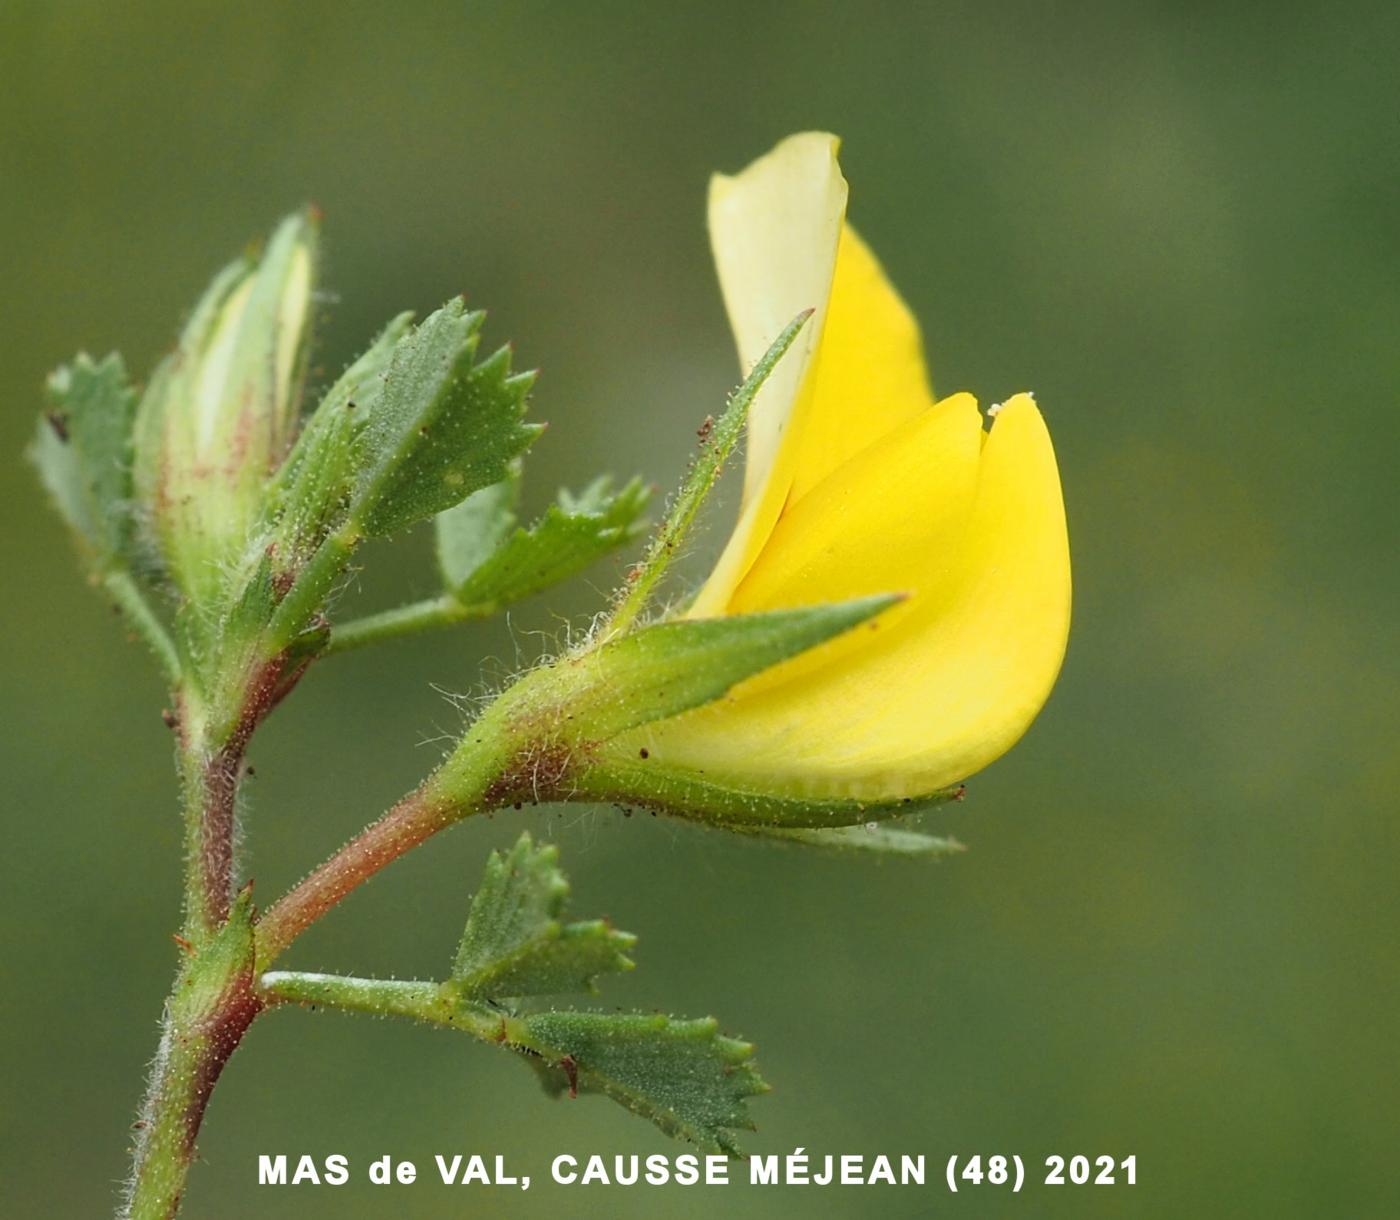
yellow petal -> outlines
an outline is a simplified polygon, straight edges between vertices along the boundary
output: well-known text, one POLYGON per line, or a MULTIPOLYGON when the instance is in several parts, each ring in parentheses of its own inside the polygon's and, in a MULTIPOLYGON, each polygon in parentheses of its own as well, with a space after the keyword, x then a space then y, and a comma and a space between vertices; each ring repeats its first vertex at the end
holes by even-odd
POLYGON ((870 444, 928 408, 933 403, 918 325, 871 250, 848 223, 842 232, 830 301, 814 373, 813 400, 804 415, 801 434, 794 437, 797 453, 790 503, 799 500, 842 464, 870 444))
POLYGON ((976 490, 982 438, 982 420, 973 397, 962 392, 924 410, 838 468, 783 513, 761 553, 731 600, 729 613, 743 613, 837 601, 889 591, 913 592, 945 582, 959 557, 976 490))
MULTIPOLYGON (((1031 397, 1020 394, 1004 405, 981 452, 972 507, 960 544, 936 554, 915 546, 906 553, 909 586, 938 564, 938 577, 922 587, 887 629, 863 633, 861 647, 841 650, 819 667, 804 656, 737 688, 726 700, 638 732, 656 761, 702 772, 710 779, 815 794, 873 799, 916 795, 958 782, 1000 756, 1022 735, 1048 696, 1062 660, 1069 623, 1070 571, 1062 498, 1052 445, 1031 397)), ((890 484, 868 492, 898 499, 909 490, 890 484)), ((879 536, 868 538, 871 549, 882 546, 879 536)))
POLYGON ((715 568, 691 609, 694 614, 718 613, 768 537, 792 485, 795 456, 784 437, 799 425, 803 401, 810 398, 809 366, 821 336, 834 273, 848 189, 836 160, 838 140, 827 133, 804 133, 789 138, 734 177, 716 176, 711 183, 709 205, 710 235, 721 286, 743 369, 748 372, 791 319, 807 308, 816 311, 752 405, 748 427, 744 489, 739 522, 715 568))
POLYGON ((782 609, 893 592, 910 596, 861 631, 849 632, 753 679, 743 690, 750 696, 834 663, 869 646, 868 631, 887 631, 919 606, 918 594, 938 588, 955 576, 974 503, 983 433, 975 399, 964 392, 931 407, 834 471, 803 499, 783 512, 771 537, 728 606, 730 614, 782 609))

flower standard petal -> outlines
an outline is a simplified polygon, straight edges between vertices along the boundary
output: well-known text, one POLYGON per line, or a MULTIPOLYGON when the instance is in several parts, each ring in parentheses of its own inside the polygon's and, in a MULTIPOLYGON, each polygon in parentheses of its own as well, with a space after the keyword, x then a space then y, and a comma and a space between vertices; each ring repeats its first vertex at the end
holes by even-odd
POLYGON ((811 308, 815 314, 755 401, 749 416, 744 487, 739 521, 706 585, 696 597, 692 614, 717 613, 766 541, 792 485, 795 456, 786 436, 800 428, 805 402, 810 399, 812 358, 819 344, 836 263, 848 188, 836 162, 837 138, 825 133, 805 133, 791 137, 734 177, 717 176, 711 181, 709 208, 710 236, 721 285, 743 370, 750 370, 796 314, 811 308))
POLYGON ((691 615, 717 614, 754 562, 777 518, 844 462, 933 404, 918 325, 869 247, 844 218, 846 187, 835 158, 839 141, 823 133, 805 133, 786 140, 735 177, 715 176, 710 187, 710 227, 717 267, 742 366, 749 369, 799 308, 816 310, 803 340, 763 389, 750 415, 744 487, 739 522, 712 574, 692 604, 691 615))

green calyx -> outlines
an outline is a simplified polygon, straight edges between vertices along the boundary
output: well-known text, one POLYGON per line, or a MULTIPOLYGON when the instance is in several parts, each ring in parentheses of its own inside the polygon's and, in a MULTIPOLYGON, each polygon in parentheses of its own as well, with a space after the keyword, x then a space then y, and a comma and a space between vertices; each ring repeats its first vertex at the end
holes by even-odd
MULTIPOLYGON (((664 622, 587 646, 528 673, 500 696, 470 728, 431 782, 433 792, 450 800, 460 791, 465 801, 478 796, 479 752, 485 743, 503 751, 500 778, 486 797, 492 805, 590 798, 647 805, 646 788, 602 790, 621 770, 608 764, 608 743, 627 730, 689 711, 718 699, 747 678, 857 626, 899 601, 898 595, 882 595, 841 603, 720 618, 664 622)), ((748 820, 739 802, 731 802, 702 817, 718 823, 748 820)), ((699 802, 665 809, 683 816, 699 816, 699 802)))

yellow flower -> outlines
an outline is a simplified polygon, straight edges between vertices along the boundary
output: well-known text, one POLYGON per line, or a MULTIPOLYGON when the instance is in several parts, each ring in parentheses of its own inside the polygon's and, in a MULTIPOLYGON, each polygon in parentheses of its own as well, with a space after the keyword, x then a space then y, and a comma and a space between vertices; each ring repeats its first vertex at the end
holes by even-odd
POLYGON ((847 192, 833 135, 806 133, 790 137, 735 177, 715 176, 710 189, 709 224, 721 285, 742 364, 749 369, 794 315, 811 306, 816 312, 755 399, 750 417, 743 496, 737 527, 687 614, 704 617, 811 605, 898 590, 910 596, 869 624, 749 679, 714 704, 628 732, 609 747, 665 771, 739 791, 875 801, 924 795, 964 779, 997 758, 1020 738, 1047 698, 1062 662, 1070 615, 1070 564, 1060 484, 1048 431, 1030 394, 1018 394, 982 416, 966 392, 935 401, 928 382, 918 327, 868 248, 845 220, 847 192))

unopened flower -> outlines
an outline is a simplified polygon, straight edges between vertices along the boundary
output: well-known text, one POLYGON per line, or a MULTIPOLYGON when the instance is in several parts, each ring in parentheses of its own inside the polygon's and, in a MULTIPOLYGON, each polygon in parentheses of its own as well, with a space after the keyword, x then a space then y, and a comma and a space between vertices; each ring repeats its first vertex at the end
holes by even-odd
POLYGON ((283 222, 260 257, 239 259, 217 277, 193 313, 174 350, 157 369, 139 407, 136 426, 135 481, 137 497, 161 563, 184 593, 208 602, 225 566, 241 549, 260 510, 270 475, 284 458, 297 429, 315 273, 316 217, 298 214, 283 222))

